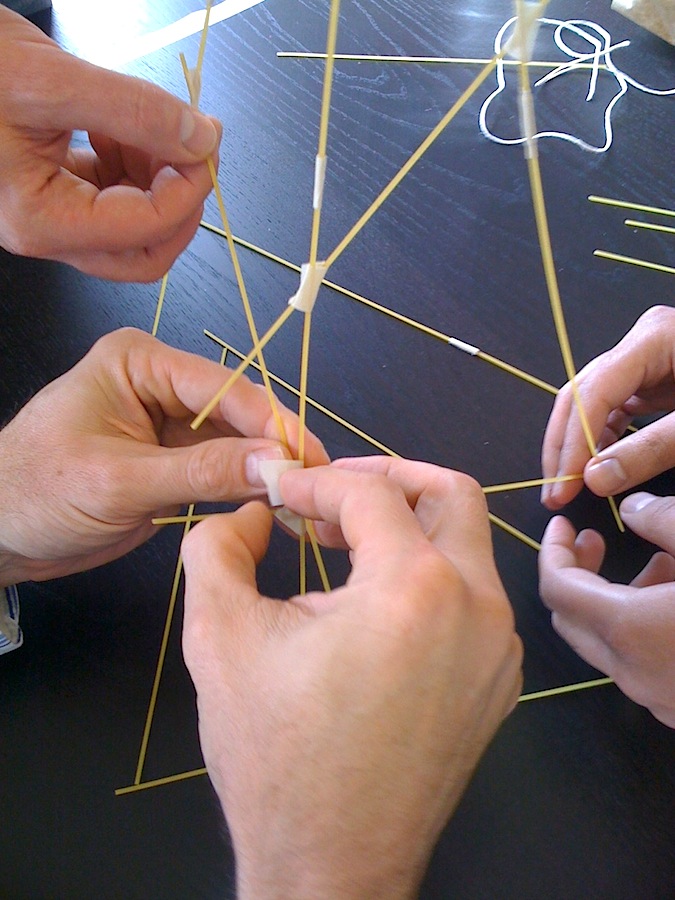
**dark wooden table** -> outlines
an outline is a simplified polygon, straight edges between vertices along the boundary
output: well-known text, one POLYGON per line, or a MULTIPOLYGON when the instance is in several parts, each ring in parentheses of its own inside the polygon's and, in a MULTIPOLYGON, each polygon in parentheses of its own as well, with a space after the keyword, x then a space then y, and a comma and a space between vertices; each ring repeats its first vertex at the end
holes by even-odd
MULTIPOLYGON (((203 775, 117 797, 114 791, 133 782, 182 529, 170 526, 139 551, 105 568, 46 584, 21 587, 25 647, 0 661, 0 896, 10 898, 215 898, 232 891, 232 860, 216 799, 203 775)), ((454 819, 443 834, 421 891, 430 898, 669 898, 675 894, 675 735, 611 686, 521 704, 490 747, 454 819)), ((492 81, 473 99, 330 271, 332 281, 559 386, 566 380, 545 291, 522 150, 491 144, 478 133, 477 113, 492 81)), ((310 395, 400 454, 467 470, 485 485, 538 477, 540 444, 552 396, 334 291, 323 290, 314 315, 310 395)), ((210 29, 201 106, 225 122, 220 176, 235 234, 299 265, 308 256, 311 190, 322 75, 321 61, 276 58, 277 50, 324 50, 327 3, 269 0, 210 29)), ((618 340, 646 307, 671 301, 674 276, 593 258, 596 247, 673 265, 673 237, 627 229, 622 211, 589 204, 589 193, 673 208, 673 100, 630 91, 615 111, 615 144, 606 155, 592 155, 558 141, 541 142, 541 160, 560 285, 577 367, 618 340)), ((336 68, 321 253, 331 250, 474 76, 476 66, 345 61, 336 68)), ((5 418, 38 388, 74 363, 101 334, 123 325, 152 328, 158 285, 117 285, 86 277, 64 266, 0 254, 1 347, 0 408, 5 418)), ((495 32, 512 12, 507 0, 461 2, 344 2, 337 48, 340 52, 489 57, 495 32)), ((207 328, 246 353, 250 343, 225 243, 202 229, 172 271, 159 336, 166 342, 217 358, 220 350, 202 334, 207 328)), ((538 596, 535 551, 495 527, 495 551, 525 645, 525 692, 584 681, 598 676, 555 636, 538 596)), ((128 18, 117 3, 85 5, 63 0, 45 25, 67 47, 95 59, 200 7, 198 0, 137 3, 128 18)), ((142 782, 200 768, 193 690, 180 657, 180 606, 171 633, 142 782)), ((550 16, 593 18, 633 45, 615 56, 630 74, 659 88, 675 85, 673 48, 612 13, 604 0, 552 1, 550 16)), ((597 101, 583 104, 586 81, 580 74, 540 93, 541 124, 562 123, 596 143, 602 139, 602 109, 615 88, 603 75, 597 101)), ((275 320, 297 285, 296 273, 244 249, 240 257, 260 328, 275 320)), ((605 505, 585 494, 572 507, 576 524, 599 526, 609 541, 608 577, 630 579, 650 553, 636 539, 618 534, 605 505)), ((185 95, 177 51, 195 60, 197 34, 122 67, 185 95)), ((548 518, 534 489, 490 496, 491 512, 538 540, 548 518)), ((290 543, 279 537, 261 574, 262 589, 281 598, 296 591, 297 561, 290 543)), ((300 320, 293 317, 265 354, 272 372, 297 384, 300 320)), ((309 421, 333 455, 370 453, 370 444, 314 411, 309 421)), ((513 131, 515 108, 505 104, 498 116, 502 127, 513 131)), ((345 571, 343 558, 329 558, 334 579, 345 571)), ((219 224, 212 199, 205 218, 219 224)), ((673 491, 666 475, 653 488, 673 491)))

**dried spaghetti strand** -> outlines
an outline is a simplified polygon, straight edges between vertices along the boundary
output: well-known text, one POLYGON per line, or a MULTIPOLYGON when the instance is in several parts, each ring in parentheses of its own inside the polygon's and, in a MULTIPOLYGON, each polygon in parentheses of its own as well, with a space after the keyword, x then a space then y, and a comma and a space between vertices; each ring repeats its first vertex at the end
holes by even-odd
POLYGON ((439 136, 456 115, 470 99, 495 68, 500 57, 495 55, 475 78, 436 126, 413 153, 338 245, 327 258, 326 262, 329 267, 333 264, 387 199, 399 184, 439 136))
POLYGON ((611 685, 615 682, 610 678, 605 677, 584 682, 557 687, 529 693, 521 695, 518 699, 518 703, 547 698, 607 685, 611 685))
POLYGON ((675 274, 675 267, 668 266, 637 258, 630 257, 603 250, 595 249, 594 256, 643 268, 669 274, 675 274))
MULTIPOLYGON (((553 255, 547 216, 536 141, 534 137, 536 130, 534 107, 526 65, 519 66, 521 112, 524 135, 526 139, 524 146, 538 238, 548 293, 557 336, 568 380, 571 385, 575 403, 581 425, 591 456, 597 456, 596 446, 590 426, 578 389, 575 367, 561 301, 553 255)), ((608 501, 617 526, 621 532, 625 531, 614 500, 610 497, 608 501)))
POLYGON ((190 426, 194 430, 198 429, 228 391, 239 378, 259 353, 276 334, 294 311, 292 306, 288 306, 248 354, 241 362, 237 369, 233 371, 225 383, 194 419, 190 426))
POLYGON ((596 195, 589 195, 587 199, 591 202, 603 205, 607 205, 619 208, 634 210, 651 214, 675 217, 675 210, 645 205, 628 201, 623 201, 596 195))

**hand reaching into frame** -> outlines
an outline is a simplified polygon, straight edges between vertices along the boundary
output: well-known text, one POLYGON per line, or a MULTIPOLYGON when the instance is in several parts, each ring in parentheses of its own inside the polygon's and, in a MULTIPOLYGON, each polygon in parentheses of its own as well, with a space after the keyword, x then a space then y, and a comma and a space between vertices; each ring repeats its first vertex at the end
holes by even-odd
POLYGON ((202 748, 211 779, 222 803, 235 846, 239 898, 413 897, 441 829, 455 807, 485 747, 519 695, 522 647, 514 631, 513 614, 494 566, 484 498, 478 486, 466 476, 429 465, 379 457, 290 472, 279 479, 284 502, 292 510, 315 521, 323 543, 349 547, 353 568, 346 585, 327 594, 313 593, 282 602, 259 595, 254 572, 267 547, 272 516, 261 504, 250 504, 231 515, 215 517, 193 529, 183 543, 186 578, 184 655, 197 690, 202 748))
MULTIPOLYGON (((544 536, 539 560, 541 596, 551 610, 554 628, 587 661, 614 679, 627 696, 650 709, 659 720, 675 728, 675 497, 657 497, 642 491, 626 497, 620 507, 621 518, 632 531, 661 548, 629 585, 614 584, 598 575, 605 551, 603 538, 591 529, 579 533, 562 517, 553 518, 544 536)), ((564 387, 556 400, 546 433, 542 455, 545 477, 583 471, 585 484, 598 495, 606 496, 625 491, 673 467, 675 457, 675 309, 656 306, 644 314, 619 344, 587 365, 578 375, 578 389, 600 452, 592 460, 581 429, 570 385, 564 387), (635 433, 622 437, 633 416, 658 412, 668 413, 635 433)), ((545 487, 542 501, 551 509, 558 509, 573 498, 582 487, 577 481, 545 487)))
POLYGON ((657 552, 629 585, 613 584, 598 574, 604 555, 604 541, 596 531, 586 530, 578 535, 569 521, 560 515, 551 521, 545 533, 539 558, 541 596, 547 607, 552 610, 552 625, 580 656, 613 679, 627 696, 647 708, 664 724, 675 727, 675 500, 638 492, 624 500, 620 509, 622 518, 633 531, 664 548, 665 552, 657 552))
POLYGON ((92 275, 123 281, 152 281, 162 276, 193 237, 202 215, 203 205, 212 185, 206 159, 210 155, 216 164, 221 125, 149 82, 101 69, 66 53, 28 21, 0 5, 0 246, 19 254, 64 261, 92 275), (88 130, 92 149, 73 149, 70 144, 73 130, 88 130))
MULTIPOLYGON (((265 390, 244 378, 236 383, 196 434, 189 426, 194 416, 223 383, 223 368, 216 363, 169 347, 143 332, 125 328, 100 339, 78 365, 39 392, 0 433, 0 486, 4 503, 0 523, 0 586, 26 580, 43 580, 93 567, 125 554, 156 532, 152 517, 171 513, 181 504, 193 501, 239 500, 266 495, 258 470, 259 460, 287 456, 281 444, 265 390)), ((328 459, 318 439, 306 434, 306 464, 324 464, 328 459)), ((297 453, 298 423, 296 415, 280 407, 291 448, 297 453)))
MULTIPOLYGON (((555 401, 543 442, 542 463, 544 478, 583 472, 585 485, 601 497, 625 491, 675 466, 675 417, 668 415, 630 435, 621 438, 633 417, 658 412, 671 413, 675 408, 675 309, 659 306, 648 310, 617 345, 588 364, 577 376, 577 387, 600 453, 592 459, 582 430, 570 383, 561 390, 555 401)), ((581 482, 572 481, 543 486, 542 501, 550 510, 557 510, 572 500, 581 489, 581 482)))

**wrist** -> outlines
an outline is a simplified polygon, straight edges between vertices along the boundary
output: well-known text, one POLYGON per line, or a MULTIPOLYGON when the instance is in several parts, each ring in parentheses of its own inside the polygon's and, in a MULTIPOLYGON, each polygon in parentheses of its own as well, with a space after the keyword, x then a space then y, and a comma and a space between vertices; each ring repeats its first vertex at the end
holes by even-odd
POLYGON ((385 878, 360 878, 346 873, 337 877, 326 877, 325 873, 307 872, 291 874, 286 871, 280 873, 270 874, 269 878, 237 876, 237 900, 287 900, 291 897, 295 900, 415 900, 418 896, 419 884, 410 885, 408 879, 394 883, 385 878))
POLYGON ((282 852, 251 853, 241 852, 236 848, 237 900, 287 900, 290 896, 295 900, 384 900, 412 900, 417 897, 419 888, 426 866, 416 866, 412 859, 396 864, 384 854, 369 846, 354 854, 336 860, 327 846, 325 854, 306 853, 300 845, 290 841, 282 852))

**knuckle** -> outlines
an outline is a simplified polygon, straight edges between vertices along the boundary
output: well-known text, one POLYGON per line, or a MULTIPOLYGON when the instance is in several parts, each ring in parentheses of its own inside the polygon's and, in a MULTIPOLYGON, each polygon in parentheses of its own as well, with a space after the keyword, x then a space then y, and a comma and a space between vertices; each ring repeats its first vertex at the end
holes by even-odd
POLYGON ((198 671, 204 655, 204 650, 208 645, 213 633, 213 629, 210 615, 205 607, 201 606, 197 608, 187 607, 184 619, 182 635, 182 647, 185 664, 193 677, 198 671))
POLYGON ((150 132, 162 135, 169 123, 164 100, 164 92, 157 86, 141 79, 137 79, 130 110, 131 123, 137 132, 150 132))
POLYGON ((210 555, 211 547, 215 543, 219 528, 213 518, 208 518, 189 530, 189 532, 183 537, 181 545, 181 554, 186 565, 189 566, 194 562, 198 561, 198 557, 202 554, 206 556, 210 555))
POLYGON ((207 595, 212 591, 218 591, 221 586, 219 565, 214 562, 221 559, 224 549, 231 541, 231 533, 222 516, 212 516, 198 523, 183 537, 180 550, 186 576, 186 594, 197 586, 197 593, 207 595))
MULTIPOLYGON (((223 453, 223 449, 208 441, 197 447, 188 460, 186 476, 188 484, 195 497, 205 493, 214 498, 229 493, 232 485, 236 480, 231 473, 232 461, 223 453)), ((243 473, 239 480, 243 483, 243 473)))
POLYGON ((661 330, 665 327, 671 327, 675 326, 675 310, 669 307, 662 305, 655 305, 643 313, 637 321, 634 327, 645 328, 651 331, 655 329, 661 330))
POLYGON ((246 484, 243 471, 235 471, 236 464, 232 454, 224 453, 222 447, 211 440, 197 446, 188 459, 186 477, 189 488, 195 497, 203 497, 203 499, 223 499, 232 494, 237 494, 237 489, 242 487, 246 484))
POLYGON ((473 507, 479 507, 487 513, 487 503, 485 495, 479 483, 472 477, 464 473, 453 473, 453 486, 455 491, 459 492, 463 495, 465 503, 473 507))
POLYGON ((85 461, 83 468, 86 482, 90 484, 98 498, 98 505, 104 515, 106 512, 113 513, 129 507, 127 492, 127 481, 121 474, 113 461, 104 458, 85 461))
POLYGON ((182 539, 180 551, 186 569, 190 568, 195 558, 199 555, 200 545, 204 540, 207 534, 208 519, 201 523, 199 528, 191 528, 182 539))
POLYGON ((105 358, 109 357, 110 352, 118 348, 122 348, 148 339, 149 335, 141 330, 131 326, 126 326, 105 334, 98 338, 91 349, 101 353, 105 358))
POLYGON ((478 482, 471 476, 463 472, 452 470, 446 470, 439 468, 435 483, 442 492, 462 495, 469 503, 478 503, 483 505, 484 501, 484 494, 478 482))

